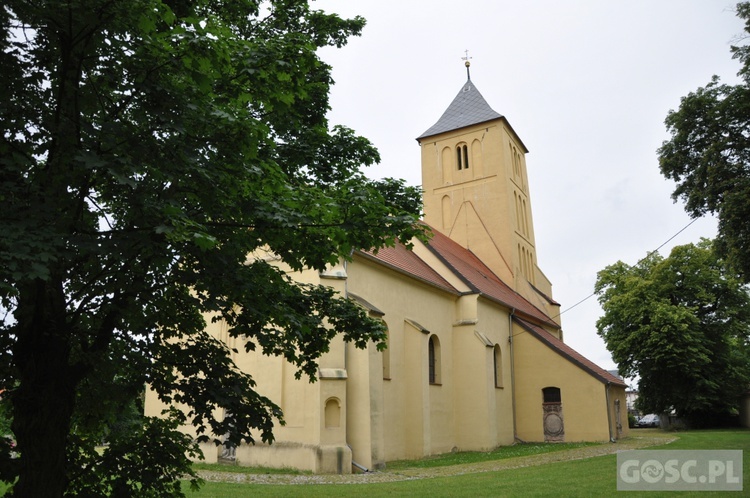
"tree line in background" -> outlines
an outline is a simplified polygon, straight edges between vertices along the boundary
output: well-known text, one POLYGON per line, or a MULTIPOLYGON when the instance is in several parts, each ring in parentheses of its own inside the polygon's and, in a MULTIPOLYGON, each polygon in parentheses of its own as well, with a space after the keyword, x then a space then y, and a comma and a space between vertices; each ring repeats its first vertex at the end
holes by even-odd
POLYGON ((293 269, 322 269, 359 249, 374 249, 425 234, 418 223, 421 192, 396 180, 369 180, 361 169, 380 160, 371 142, 327 121, 332 70, 315 53, 320 46, 341 46, 364 28, 363 18, 345 19, 312 9, 306 0, 134 0, 130 1, 90 0, 47 1, 5 0, 0 7, 0 297, 0 375, 3 409, 9 412, 20 458, 10 458, 10 440, 0 436, 0 480, 14 484, 10 496, 36 498, 70 496, 183 496, 180 477, 199 483, 188 458, 201 454, 196 441, 178 431, 180 424, 194 424, 202 441, 221 442, 216 435, 226 435, 230 444, 273 441, 273 424, 284 419, 279 407, 256 391, 254 380, 234 366, 228 347, 207 333, 205 315, 223 320, 246 349, 283 357, 314 380, 318 359, 336 333, 360 347, 385 340, 383 327, 354 303, 323 287, 298 285, 263 259, 248 263, 247 255, 267 248, 293 269), (147 383, 163 401, 189 407, 160 418, 142 417, 135 404, 147 383), (108 444, 103 451, 97 447, 105 436, 108 444))
MULTIPOLYGON (((705 86, 682 98, 678 110, 668 113, 665 123, 671 136, 658 151, 661 173, 678 184, 672 198, 685 201, 685 209, 693 218, 713 213, 719 221, 716 239, 677 247, 666 257, 652 253, 633 266, 618 262, 599 272, 595 290, 605 313, 596 324, 622 375, 639 378, 637 406, 643 411, 654 413, 674 413, 692 425, 703 426, 721 423, 736 415, 742 398, 750 391, 750 302, 747 285, 750 281, 750 44, 731 47, 732 56, 741 62, 740 83, 735 85, 722 84, 716 76, 705 86)), ((745 21, 745 32, 740 41, 750 38, 750 1, 737 4, 737 15, 745 21)))

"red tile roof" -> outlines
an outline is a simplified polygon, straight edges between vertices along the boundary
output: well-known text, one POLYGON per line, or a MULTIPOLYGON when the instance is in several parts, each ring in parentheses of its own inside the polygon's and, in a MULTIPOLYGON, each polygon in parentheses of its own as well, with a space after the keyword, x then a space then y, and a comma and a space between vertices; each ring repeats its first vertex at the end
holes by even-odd
MULTIPOLYGON (((473 291, 514 310, 513 315, 514 320, 530 333, 553 350, 586 371, 605 384, 609 383, 622 386, 627 386, 624 381, 608 372, 586 358, 534 322, 559 329, 559 325, 551 320, 545 313, 517 293, 492 272, 477 256, 448 237, 434 230, 433 236, 426 246, 473 291)), ((400 245, 394 247, 381 249, 376 254, 369 252, 360 252, 362 256, 371 259, 415 278, 456 294, 461 293, 413 252, 400 245)))
POLYGON ((613 384, 627 387, 626 383, 620 378, 603 369, 545 330, 522 319, 514 316, 514 320, 527 331, 556 352, 592 375, 605 384, 613 384))
MULTIPOLYGON (((548 315, 521 296, 499 278, 474 254, 445 235, 433 230, 433 235, 426 246, 472 290, 511 309, 530 320, 556 328, 561 328, 548 315)), ((398 244, 394 247, 380 249, 376 255, 372 251, 360 252, 359 254, 450 292, 458 294, 460 292, 412 251, 406 249, 403 245, 398 244)))
POLYGON ((441 233, 434 231, 434 235, 428 244, 428 248, 460 277, 464 280, 469 287, 488 298, 515 310, 516 314, 521 314, 534 321, 538 321, 554 328, 560 328, 558 324, 552 321, 547 314, 535 306, 515 291, 498 277, 472 252, 441 233))
POLYGON ((453 293, 458 294, 458 290, 456 289, 426 263, 414 253, 401 244, 398 244, 394 247, 388 247, 380 249, 375 255, 372 251, 360 252, 359 254, 379 262, 409 275, 413 277, 453 293))

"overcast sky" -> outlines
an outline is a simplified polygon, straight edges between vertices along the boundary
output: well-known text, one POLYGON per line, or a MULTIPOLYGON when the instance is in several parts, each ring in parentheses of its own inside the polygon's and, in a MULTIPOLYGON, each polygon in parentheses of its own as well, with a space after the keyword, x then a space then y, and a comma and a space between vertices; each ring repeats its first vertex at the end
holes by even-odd
MULTIPOLYGON (((420 150, 415 138, 435 123, 464 84, 467 77, 462 58, 467 50, 471 60, 471 79, 493 109, 506 117, 530 151, 526 158, 539 266, 553 284, 553 297, 562 304, 565 341, 589 359, 610 370, 616 367, 594 327, 602 312, 595 296, 574 307, 592 294, 597 272, 618 259, 632 265, 683 229, 692 220, 671 197, 674 185, 659 174, 656 150, 668 136, 663 121, 670 109, 677 109, 681 97, 708 83, 715 73, 725 82, 736 82, 739 63, 731 58, 730 46, 744 30, 734 11, 735 2, 724 0, 514 0, 316 0, 312 7, 350 17, 361 14, 368 22, 361 37, 352 39, 344 49, 325 50, 320 54, 333 68, 331 124, 345 124, 371 140, 381 152, 382 163, 367 170, 368 176, 404 178, 411 185, 421 185, 420 150)), ((701 218, 665 245, 660 252, 666 256, 671 247, 715 236, 715 220, 701 218)))

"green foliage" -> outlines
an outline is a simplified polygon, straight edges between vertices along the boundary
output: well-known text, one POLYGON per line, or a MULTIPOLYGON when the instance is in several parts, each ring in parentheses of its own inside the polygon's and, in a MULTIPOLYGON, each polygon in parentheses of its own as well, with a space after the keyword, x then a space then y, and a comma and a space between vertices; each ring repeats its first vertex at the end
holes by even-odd
POLYGON ((8 0, 0 8, 0 202, 0 311, 8 316, 0 326, 0 384, 13 404, 13 429, 22 455, 13 471, 0 476, 10 482, 18 475, 15 496, 101 495, 110 492, 148 496, 182 496, 175 477, 190 470, 184 455, 198 450, 175 430, 178 421, 197 425, 201 441, 227 434, 232 443, 273 440, 273 420, 284 420, 278 407, 255 391, 253 379, 233 365, 230 349, 204 332, 207 316, 227 322, 230 336, 244 339, 246 349, 285 357, 299 368, 298 374, 314 379, 316 362, 336 333, 359 346, 384 340, 384 329, 355 304, 322 287, 296 285, 279 268, 246 258, 252 251, 270 250, 292 269, 322 269, 359 249, 375 249, 425 234, 418 224, 420 191, 395 180, 370 181, 360 170, 380 160, 373 144, 343 126, 330 126, 326 118, 332 70, 315 53, 324 45, 342 46, 365 25, 362 18, 347 20, 311 9, 305 0, 235 1, 171 0, 32 2, 8 0), (189 408, 184 420, 174 413, 168 423, 128 415, 148 383, 163 401, 184 403, 189 408), (93 449, 106 436, 109 448, 101 455, 93 449), (231 413, 230 417, 217 421, 216 413, 231 413))
MULTIPOLYGON (((716 214, 719 221, 717 241, 720 252, 746 280, 750 281, 750 172, 750 62, 750 45, 732 47, 733 56, 743 64, 739 74, 743 81, 737 85, 722 84, 715 75, 709 84, 682 98, 679 109, 668 114, 665 123, 672 137, 659 148, 660 169, 664 176, 678 182, 672 198, 685 200, 685 210, 695 217, 710 213, 716 214)), ((750 1, 737 4, 737 15, 745 21, 746 40, 750 30, 750 1)))
POLYGON ((630 428, 634 428, 636 424, 637 420, 634 414, 629 413, 628 416, 628 427, 630 428))
POLYGON ((639 409, 646 413, 665 413, 674 408, 678 415, 699 422, 730 413, 735 409, 750 380, 750 297, 746 288, 718 257, 711 241, 705 240, 699 243, 675 247, 667 258, 652 253, 634 266, 618 262, 597 273, 596 291, 605 314, 597 321, 597 328, 623 377, 639 377, 639 409))

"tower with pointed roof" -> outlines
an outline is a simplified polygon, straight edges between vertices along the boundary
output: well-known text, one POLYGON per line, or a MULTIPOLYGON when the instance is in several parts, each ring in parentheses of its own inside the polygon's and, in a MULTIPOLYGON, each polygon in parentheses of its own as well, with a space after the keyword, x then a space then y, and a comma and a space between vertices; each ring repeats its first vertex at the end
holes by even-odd
MULTIPOLYGON (((253 376, 260 395, 266 396, 283 410, 285 425, 274 427, 274 444, 240 444, 230 456, 241 465, 300 468, 318 473, 346 473, 383 467, 388 461, 418 458, 453 451, 486 451, 518 441, 612 441, 627 435, 625 382, 597 366, 563 342, 557 305, 551 298, 551 285, 538 268, 525 159, 526 148, 505 117, 490 108, 471 80, 467 64, 467 81, 440 119, 420 136, 426 220, 436 231, 429 243, 414 239, 411 249, 399 244, 376 251, 360 250, 322 272, 312 268, 295 271, 279 255, 260 252, 252 255, 301 283, 324 286, 357 303, 369 316, 381 322, 387 338, 385 350, 370 342, 363 350, 337 336, 318 362, 318 382, 295 378, 296 366, 279 357, 243 348, 244 338, 230 333, 228 323, 206 316, 207 332, 226 344, 238 369, 253 376)), ((167 405, 151 390, 146 393, 145 414, 160 417, 167 405)), ((214 443, 203 443, 202 450, 209 463, 228 458, 214 443)), ((182 430, 197 438, 194 427, 186 426, 182 430)))
POLYGON ((421 157, 424 209, 426 222, 478 256, 502 279, 518 292, 554 317, 558 314, 557 304, 551 299, 551 284, 538 267, 525 156, 528 150, 506 118, 491 108, 469 76, 467 59, 467 80, 438 121, 417 138, 422 150, 421 157))

